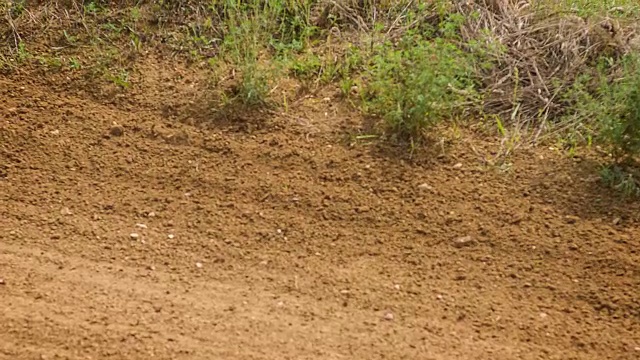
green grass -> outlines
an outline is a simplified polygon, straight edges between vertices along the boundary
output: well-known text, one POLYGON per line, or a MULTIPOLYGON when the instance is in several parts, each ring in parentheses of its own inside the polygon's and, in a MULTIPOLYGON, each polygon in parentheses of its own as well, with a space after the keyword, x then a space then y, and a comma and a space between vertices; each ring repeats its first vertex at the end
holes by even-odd
POLYGON ((363 79, 363 87, 365 91, 362 101, 366 113, 383 118, 391 131, 401 136, 418 140, 422 133, 439 122, 449 120, 462 113, 462 109, 473 111, 476 107, 476 99, 478 95, 474 86, 473 57, 464 52, 454 44, 443 39, 430 40, 419 34, 406 34, 398 45, 387 43, 377 46, 370 63, 365 68, 363 79))

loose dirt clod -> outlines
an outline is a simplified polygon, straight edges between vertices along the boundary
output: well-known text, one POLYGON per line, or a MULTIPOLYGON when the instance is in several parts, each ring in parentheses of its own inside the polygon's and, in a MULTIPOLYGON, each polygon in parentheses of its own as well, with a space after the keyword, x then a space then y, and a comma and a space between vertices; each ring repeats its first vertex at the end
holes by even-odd
POLYGON ((112 136, 116 137, 120 137, 124 135, 124 129, 122 126, 118 125, 115 125, 110 128, 109 133, 112 136))
POLYGON ((569 224, 576 224, 580 219, 579 217, 575 216, 567 215, 569 216, 565 216, 565 221, 569 224))

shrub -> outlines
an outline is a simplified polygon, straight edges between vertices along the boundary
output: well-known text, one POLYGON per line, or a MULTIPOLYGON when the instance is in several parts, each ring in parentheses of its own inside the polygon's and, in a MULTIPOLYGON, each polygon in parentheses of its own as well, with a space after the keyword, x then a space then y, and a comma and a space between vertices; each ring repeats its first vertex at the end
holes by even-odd
POLYGON ((626 57, 622 64, 621 77, 610 82, 604 82, 598 92, 598 99, 600 103, 600 112, 598 120, 600 127, 599 139, 609 147, 616 163, 627 163, 640 153, 640 58, 634 55, 626 57))
POLYGON ((421 36, 407 33, 396 47, 388 42, 377 48, 364 78, 364 109, 368 114, 378 116, 384 119, 392 131, 402 136, 408 136, 413 139, 421 135, 423 131, 442 120, 454 118, 464 107, 468 110, 477 96, 474 81, 473 59, 454 44, 441 38, 428 40, 421 36))

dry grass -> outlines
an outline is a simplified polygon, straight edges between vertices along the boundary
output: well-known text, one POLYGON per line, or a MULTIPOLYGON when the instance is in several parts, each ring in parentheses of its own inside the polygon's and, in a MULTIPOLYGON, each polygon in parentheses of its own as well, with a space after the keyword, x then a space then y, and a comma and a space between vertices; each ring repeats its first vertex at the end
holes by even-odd
POLYGON ((486 0, 474 2, 460 2, 457 7, 459 12, 467 15, 468 22, 462 28, 462 36, 465 41, 483 38, 489 43, 500 44, 503 50, 492 54, 500 65, 483 74, 486 88, 485 112, 497 114, 522 128, 532 130, 540 135, 551 120, 559 118, 568 108, 562 96, 574 83, 578 76, 593 71, 595 62, 604 57, 618 59, 631 51, 639 38, 634 26, 604 16, 585 19, 575 15, 538 6, 530 1, 486 0))

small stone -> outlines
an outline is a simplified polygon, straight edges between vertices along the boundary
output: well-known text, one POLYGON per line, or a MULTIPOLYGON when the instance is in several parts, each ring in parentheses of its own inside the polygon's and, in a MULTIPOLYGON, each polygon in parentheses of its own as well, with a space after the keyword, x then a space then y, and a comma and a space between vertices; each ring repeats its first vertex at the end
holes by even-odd
POLYGON ((65 207, 61 209, 60 212, 61 215, 70 215, 74 214, 72 212, 68 207, 65 207))
POLYGON ((393 321, 394 319, 394 315, 391 313, 389 312, 384 315, 384 319, 388 321, 393 321))
POLYGON ((122 126, 118 125, 113 125, 109 131, 109 133, 111 136, 118 137, 123 136, 124 132, 124 128, 122 126))
POLYGON ((168 234, 168 239, 174 239, 175 236, 172 234, 168 234))
POLYGON ((426 183, 425 183, 418 185, 418 189, 423 190, 433 191, 435 189, 432 186, 426 183))
POLYGON ((394 289, 399 290, 401 289, 401 286, 399 284, 395 284, 394 287, 394 289))
POLYGON ((636 347, 633 349, 637 352, 640 352, 640 346, 636 347))
POLYGON ((543 319, 547 318, 548 316, 549 315, 543 312, 542 311, 539 315, 540 318, 543 319))
POLYGON ((436 297, 437 299, 441 301, 444 300, 444 296, 440 294, 439 293, 436 297))
POLYGON ((621 219, 617 217, 617 218, 614 219, 613 222, 614 225, 618 225, 621 221, 621 219))
POLYGON ((453 240, 452 245, 453 247, 458 248, 458 249, 472 246, 476 244, 476 243, 472 238, 471 236, 463 236, 465 237, 460 237, 453 240))
POLYGON ((197 268, 202 268, 203 266, 203 264, 199 262, 197 262, 196 265, 197 268))
POLYGON ((50 132, 52 135, 59 135, 60 133, 61 132, 57 129, 50 132))
POLYGON ((532 284, 527 282, 526 284, 525 282, 523 286, 526 288, 531 288, 533 285, 532 284))
POLYGON ((349 294, 350 292, 351 291, 344 289, 346 290, 342 290, 339 292, 343 295, 349 294))
POLYGON ((569 244, 569 249, 573 251, 575 251, 579 249, 579 247, 575 244, 569 244))
POLYGON ((580 219, 579 217, 575 216, 570 216, 570 215, 565 217, 565 221, 569 224, 573 224, 577 223, 580 219))
POLYGON ((456 169, 460 169, 464 166, 463 165, 462 163, 458 163, 454 165, 453 164, 453 168, 456 169))
POLYGON ((141 223, 137 223, 136 226, 138 228, 142 229, 146 229, 148 228, 147 225, 141 223))
POLYGON ((156 217, 156 213, 152 211, 153 212, 149 212, 147 216, 150 218, 152 218, 156 217))
POLYGON ((6 284, 4 279, 0 278, 0 285, 5 285, 6 284))
POLYGON ((365 213, 370 211, 370 208, 367 206, 363 206, 356 208, 356 211, 359 213, 365 213))
POLYGON ((467 277, 467 276, 463 274, 459 274, 454 277, 455 282, 456 281, 461 281, 466 279, 467 277))
POLYGON ((131 239, 135 240, 139 239, 140 235, 139 237, 139 234, 135 233, 131 233, 130 236, 131 239))

